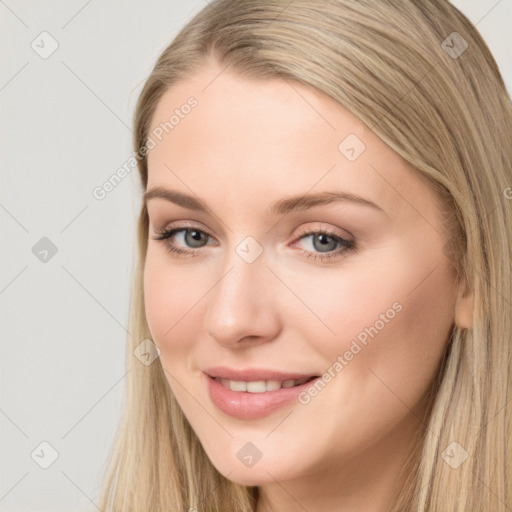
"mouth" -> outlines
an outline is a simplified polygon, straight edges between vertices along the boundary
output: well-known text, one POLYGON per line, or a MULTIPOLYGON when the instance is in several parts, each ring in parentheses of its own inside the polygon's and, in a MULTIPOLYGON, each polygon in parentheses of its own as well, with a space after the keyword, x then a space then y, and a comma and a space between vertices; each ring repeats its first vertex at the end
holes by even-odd
POLYGON ((290 388, 300 386, 319 377, 315 375, 313 376, 306 377, 299 379, 273 380, 260 380, 252 381, 234 380, 217 377, 211 377, 217 382, 223 385, 225 388, 235 392, 262 393, 276 391, 282 388, 290 388))
POLYGON ((286 373, 277 371, 257 369, 245 370, 230 369, 217 367, 203 372, 207 392, 213 405, 219 410, 227 415, 243 420, 255 420, 271 414, 282 407, 300 403, 297 398, 311 386, 315 386, 320 377, 319 375, 299 373, 286 373))

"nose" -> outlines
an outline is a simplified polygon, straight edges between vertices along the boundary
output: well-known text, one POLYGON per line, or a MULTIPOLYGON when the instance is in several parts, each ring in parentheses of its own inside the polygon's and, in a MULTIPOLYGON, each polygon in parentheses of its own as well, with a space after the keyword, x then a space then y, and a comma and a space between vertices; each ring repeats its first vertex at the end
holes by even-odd
POLYGON ((265 262, 264 253, 257 259, 250 264, 233 251, 212 290, 208 295, 205 315, 203 319, 205 329, 210 336, 220 344, 233 348, 247 345, 241 342, 261 343, 270 341, 276 337, 280 331, 279 310, 276 297, 276 279, 267 267, 265 262))

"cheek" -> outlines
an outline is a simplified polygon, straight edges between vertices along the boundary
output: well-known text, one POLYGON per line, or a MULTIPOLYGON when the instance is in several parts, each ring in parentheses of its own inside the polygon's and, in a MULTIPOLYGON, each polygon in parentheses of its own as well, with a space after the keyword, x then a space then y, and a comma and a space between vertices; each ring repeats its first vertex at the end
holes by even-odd
POLYGON ((201 329, 201 322, 199 313, 201 301, 208 289, 208 281, 202 278, 200 274, 184 270, 180 265, 171 265, 158 249, 148 249, 144 273, 144 296, 146 316, 151 335, 161 350, 163 362, 167 361, 166 355, 170 352, 186 351, 193 339, 195 333, 201 329))
POLYGON ((453 324, 455 300, 455 287, 452 274, 447 265, 419 264, 417 259, 401 260, 395 259, 387 265, 385 260, 381 260, 378 271, 352 271, 338 281, 339 286, 331 285, 329 293, 321 293, 321 289, 327 289, 327 284, 317 280, 315 288, 309 289, 308 297, 316 305, 319 316, 335 333, 327 344, 322 346, 322 353, 328 356, 331 365, 340 360, 334 371, 343 375, 336 385, 344 388, 340 396, 355 400, 363 400, 367 405, 379 408, 392 405, 403 408, 403 403, 412 408, 417 404, 437 373, 453 324))
POLYGON ((352 268, 336 279, 325 279, 319 275, 314 279, 296 281, 298 287, 303 284, 302 296, 315 305, 315 312, 336 334, 325 337, 326 331, 313 315, 304 315, 304 320, 297 326, 298 332, 309 340, 308 352, 321 353, 326 364, 324 376, 327 383, 324 392, 322 386, 301 397, 305 406, 304 413, 311 417, 310 411, 318 411, 318 420, 310 419, 305 420, 316 422, 313 430, 329 429, 326 436, 336 457, 339 451, 350 451, 354 447, 368 446, 403 422, 411 410, 419 410, 424 395, 436 374, 446 345, 453 321, 454 294, 452 274, 441 265, 428 276, 435 264, 418 265, 418 259, 381 258, 377 270, 368 270, 375 267, 365 266, 365 271, 352 268), (318 325, 325 330, 322 337, 314 334, 318 325), (343 441, 335 440, 339 431, 345 432, 343 441), (329 411, 330 421, 321 411, 329 411))
POLYGON ((403 309, 392 323, 388 333, 383 336, 383 347, 370 361, 373 370, 391 389, 396 391, 406 405, 412 407, 428 387, 436 375, 453 327, 455 302, 455 289, 451 274, 448 270, 440 265, 432 273, 424 272, 420 275, 411 271, 412 280, 404 280, 399 293, 403 309))

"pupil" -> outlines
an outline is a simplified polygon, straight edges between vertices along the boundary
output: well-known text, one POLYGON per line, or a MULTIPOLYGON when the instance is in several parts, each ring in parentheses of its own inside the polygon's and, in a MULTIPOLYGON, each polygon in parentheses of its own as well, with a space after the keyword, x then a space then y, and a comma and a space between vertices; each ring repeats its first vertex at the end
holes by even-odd
POLYGON ((333 238, 328 235, 324 234, 319 234, 314 236, 313 241, 313 245, 315 249, 321 252, 327 252, 336 248, 337 243, 333 238), (318 240, 318 245, 317 243, 318 240))
POLYGON ((187 231, 185 236, 187 244, 192 247, 199 247, 203 245, 204 239, 203 233, 199 231, 195 230, 190 230, 192 231, 187 231))

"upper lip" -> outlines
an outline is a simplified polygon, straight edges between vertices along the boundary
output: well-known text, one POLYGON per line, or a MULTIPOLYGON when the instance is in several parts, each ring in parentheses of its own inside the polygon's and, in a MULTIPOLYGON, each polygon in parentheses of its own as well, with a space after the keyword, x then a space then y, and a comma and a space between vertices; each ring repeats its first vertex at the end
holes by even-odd
POLYGON ((289 373, 276 370, 259 368, 237 369, 220 366, 215 366, 202 371, 209 376, 215 378, 215 377, 236 381, 245 381, 249 382, 274 380, 278 381, 293 380, 297 380, 309 377, 315 377, 318 375, 311 373, 289 373))

